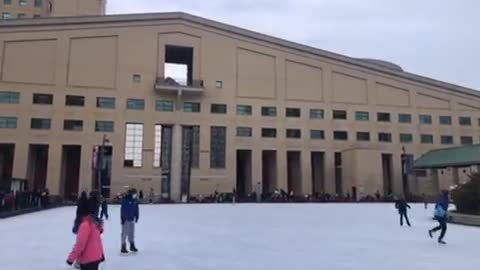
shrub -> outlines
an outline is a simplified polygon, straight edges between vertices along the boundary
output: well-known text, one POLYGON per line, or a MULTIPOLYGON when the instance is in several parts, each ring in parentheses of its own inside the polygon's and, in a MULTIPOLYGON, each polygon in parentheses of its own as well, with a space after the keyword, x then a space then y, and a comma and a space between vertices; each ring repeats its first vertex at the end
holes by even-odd
POLYGON ((467 213, 480 214, 480 172, 476 172, 470 176, 470 181, 464 184, 459 186, 452 191, 452 198, 456 206, 458 212, 467 213))

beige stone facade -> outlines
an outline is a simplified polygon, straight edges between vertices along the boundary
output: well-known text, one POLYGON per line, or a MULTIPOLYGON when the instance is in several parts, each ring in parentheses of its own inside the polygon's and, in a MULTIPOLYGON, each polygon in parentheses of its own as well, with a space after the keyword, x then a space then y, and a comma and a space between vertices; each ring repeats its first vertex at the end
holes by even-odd
POLYGON ((106 0, 0 0, 0 14, 3 19, 11 19, 41 17, 51 17, 93 15, 105 15, 106 4, 106 0))
MULTIPOLYGON (((259 181, 265 193, 277 188, 292 190, 298 195, 318 192, 372 195, 377 189, 382 193, 403 194, 402 153, 417 157, 431 149, 480 141, 480 92, 408 73, 389 63, 351 58, 293 43, 182 13, 164 13, 13 21, 0 23, 0 91, 20 93, 18 103, 0 103, 0 117, 16 118, 16 128, 0 128, 0 145, 14 145, 11 176, 34 181, 32 145, 45 145, 48 158, 45 171, 46 185, 52 194, 63 194, 93 189, 92 152, 106 133, 111 147, 111 193, 118 193, 127 185, 147 191, 151 188, 178 200, 186 188, 190 194, 211 194, 215 189, 226 192, 236 188, 245 193, 255 191, 259 181), (168 56, 167 48, 183 48, 190 62, 189 81, 185 86, 165 83, 165 66, 168 56), (192 168, 190 182, 182 182, 182 152, 182 127, 199 126, 198 167, 192 168), (141 146, 141 166, 131 167, 134 162, 126 161, 126 123, 143 123, 141 146), (155 136, 155 124, 171 126, 173 131, 171 141, 162 147, 162 152, 170 146, 172 155, 166 172, 154 165, 158 146, 155 136), (212 160, 212 151, 221 151, 222 139, 212 142, 212 127, 226 127, 224 161, 212 160), (76 146, 78 164, 65 171, 65 159, 70 160, 65 146, 76 146), (51 105, 32 104, 33 96, 39 93, 53 95, 51 105), (96 121, 114 121, 114 132, 96 132, 96 121), (32 129, 32 118, 51 119, 50 129, 32 129), (66 106, 66 95, 84 96, 84 106, 66 106), (82 120, 82 129, 75 131, 66 131, 64 120, 82 120), (115 98, 113 109, 98 108, 98 97, 115 98), (159 111, 157 100, 166 100, 175 105, 173 111, 159 111), (127 109, 128 99, 144 100, 144 109, 127 109), (66 191, 70 178, 77 178, 69 171, 78 169, 78 188, 66 191), (200 102, 200 112, 186 112, 184 102, 200 102), (251 105, 251 115, 240 115, 238 105, 251 105), (226 113, 212 113, 212 104, 226 105, 226 113), (166 174, 170 175, 168 190, 161 190, 161 180, 166 174), (238 127, 251 128, 251 137, 246 136, 238 127), (264 116, 274 111, 262 107, 275 107, 276 116, 264 116)), ((408 185, 411 193, 436 193, 438 188, 426 181, 421 183, 413 176, 408 176, 408 185)))

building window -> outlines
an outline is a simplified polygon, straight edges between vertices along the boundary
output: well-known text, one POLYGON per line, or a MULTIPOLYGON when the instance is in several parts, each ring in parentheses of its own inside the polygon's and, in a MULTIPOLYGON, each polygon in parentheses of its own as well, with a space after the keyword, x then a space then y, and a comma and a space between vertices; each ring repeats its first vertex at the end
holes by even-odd
POLYGON ((392 121, 390 119, 390 113, 386 113, 380 112, 378 113, 377 114, 377 121, 382 122, 388 122, 392 121))
POLYGON ((413 139, 413 138, 412 134, 401 133, 399 139, 400 139, 400 143, 412 143, 413 139))
POLYGON ((184 102, 183 105, 183 111, 186 112, 195 113, 199 113, 201 111, 200 107, 200 103, 192 102, 184 102))
POLYGON ((334 140, 348 140, 348 132, 344 131, 334 131, 333 134, 334 140))
POLYGON ((17 127, 17 117, 0 117, 0 129, 16 129, 17 127))
POLYGON ((301 138, 301 130, 299 129, 287 129, 286 132, 286 137, 289 138, 301 138))
POLYGON ((370 133, 368 132, 358 132, 357 131, 356 136, 357 141, 370 141, 370 133))
POLYGON ((346 120, 347 118, 347 112, 343 110, 334 110, 333 113, 333 119, 335 119, 346 120))
POLYGON ((226 127, 217 127, 213 126, 215 127, 211 127, 210 148, 210 168, 225 168, 226 143, 226 127))
POLYGON ((4 5, 11 5, 12 0, 3 0, 4 5))
POLYGON ((427 171, 425 170, 415 170, 415 176, 418 177, 427 177, 427 171))
POLYGON ((360 121, 369 121, 369 112, 360 111, 356 111, 358 112, 355 112, 355 120, 360 121))
POLYGON ((191 167, 194 168, 199 168, 200 152, 200 126, 192 126, 192 146, 191 163, 191 167))
POLYGON ((116 101, 115 98, 111 97, 97 97, 96 104, 97 108, 115 109, 116 105, 116 101))
POLYGON ((42 7, 43 1, 41 0, 35 0, 34 2, 34 6, 37 7, 42 7))
POLYGON ((139 74, 133 74, 132 77, 132 81, 135 83, 140 83, 141 81, 141 75, 139 74))
POLYGON ((462 126, 471 126, 471 118, 469 117, 465 117, 461 116, 460 118, 459 116, 459 124, 462 126))
POLYGON ((0 104, 19 104, 20 96, 21 95, 17 92, 5 91, 0 91, 0 104))
POLYGON ((421 134, 420 136, 420 140, 422 144, 433 144, 433 135, 425 134, 421 134))
POLYGON ((145 103, 144 99, 127 99, 127 109, 132 110, 144 110, 145 108, 145 103))
POLYGON ((98 132, 114 132, 114 122, 112 121, 95 121, 95 131, 98 132))
POLYGON ((49 130, 51 127, 51 119, 41 118, 32 118, 31 121, 31 129, 36 129, 49 130))
POLYGON ((267 138, 276 138, 277 134, 277 132, 276 128, 262 128, 262 137, 267 138))
POLYGON ((155 107, 156 111, 173 112, 174 110, 174 104, 172 100, 159 100, 157 99, 155 103, 155 107))
POLYGON ((33 94, 33 104, 49 105, 53 104, 53 95, 51 94, 33 94))
POLYGON ((445 136, 441 136, 441 144, 449 145, 453 144, 453 136, 449 136, 443 135, 445 136))
POLYGON ((250 105, 237 105, 237 115, 252 115, 252 106, 250 105))
POLYGON ((248 127, 237 127, 237 136, 240 137, 252 137, 252 128, 248 127))
POLYGON ((268 116, 273 117, 277 116, 277 111, 276 107, 263 107, 262 106, 261 111, 262 116, 268 116))
POLYGON ((219 89, 223 88, 223 82, 218 80, 215 82, 215 86, 218 90, 219 89))
POLYGON ((452 122, 451 117, 452 116, 439 116, 439 121, 440 125, 451 125, 452 122))
POLYGON ((322 109, 310 109, 310 119, 324 119, 324 110, 322 109))
POLYGON ((143 124, 127 123, 126 126, 125 152, 124 161, 124 167, 142 167, 143 155, 143 124))
POLYGON ((469 145, 473 144, 473 137, 469 136, 461 136, 460 138, 462 146, 463 145, 469 145))
POLYGON ((286 108, 286 117, 301 117, 301 109, 299 108, 286 108))
POLYGON ((193 79, 194 69, 194 47, 186 47, 174 45, 165 45, 165 54, 164 73, 165 81, 174 85, 192 86, 192 85, 196 84, 193 79))
POLYGON ((154 156, 153 167, 158 168, 162 167, 161 166, 161 161, 162 141, 162 125, 160 124, 156 124, 155 127, 155 133, 154 137, 155 141, 154 150, 154 156))
POLYGON ((39 18, 42 16, 39 14, 35 14, 34 13, 33 18, 39 18))
POLYGON ((83 121, 81 120, 64 120, 64 130, 69 131, 82 131, 83 129, 83 121))
POLYGON ((211 113, 216 114, 226 114, 227 112, 227 105, 225 104, 211 104, 211 113))
POLYGON ((310 138, 313 139, 324 140, 325 136, 324 135, 324 131, 322 130, 310 130, 310 138))
POLYGON ((28 4, 28 0, 19 0, 19 5, 22 6, 27 6, 28 4))
POLYGON ((411 123, 412 121, 412 119, 411 114, 399 114, 398 117, 398 122, 401 123, 411 123))
POLYGON ((66 96, 65 105, 68 106, 78 106, 83 107, 85 102, 85 98, 84 96, 68 95, 66 96))
POLYGON ((10 12, 3 12, 2 15, 2 19, 7 20, 5 19, 10 19, 12 17, 10 12))
POLYGON ((392 142, 392 137, 391 133, 378 133, 378 138, 379 142, 392 142))
POLYGON ((419 115, 419 123, 424 125, 428 125, 432 124, 432 119, 431 115, 419 115))
POLYGON ((26 17, 26 14, 24 13, 18 13, 17 16, 18 19, 21 19, 26 17))

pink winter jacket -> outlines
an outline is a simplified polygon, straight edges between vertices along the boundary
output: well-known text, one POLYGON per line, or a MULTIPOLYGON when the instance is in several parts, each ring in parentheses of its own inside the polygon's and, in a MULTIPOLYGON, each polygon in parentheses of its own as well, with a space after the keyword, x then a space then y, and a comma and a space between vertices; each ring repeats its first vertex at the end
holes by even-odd
POLYGON ((88 217, 84 217, 80 225, 79 230, 77 235, 77 239, 72 251, 69 255, 67 261, 72 262, 76 262, 80 264, 85 264, 89 263, 103 261, 104 259, 104 255, 101 234, 103 232, 103 228, 99 227, 93 220, 91 217, 87 216, 88 217))

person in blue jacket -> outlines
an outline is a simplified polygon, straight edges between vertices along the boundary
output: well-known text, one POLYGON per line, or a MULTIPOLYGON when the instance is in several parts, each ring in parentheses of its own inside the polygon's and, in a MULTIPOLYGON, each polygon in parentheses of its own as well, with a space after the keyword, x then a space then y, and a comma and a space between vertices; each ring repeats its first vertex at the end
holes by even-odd
POLYGON ((122 226, 121 241, 122 244, 121 249, 121 253, 125 254, 129 253, 126 247, 126 241, 128 237, 130 245, 130 251, 135 252, 139 252, 135 245, 135 223, 137 223, 139 219, 139 207, 138 202, 136 198, 136 190, 131 188, 124 197, 122 201, 121 208, 121 222, 122 226))
POLYGON ((442 192, 438 201, 435 207, 434 214, 434 219, 435 219, 439 222, 438 226, 428 231, 429 233, 430 238, 433 238, 433 233, 439 230, 442 230, 438 239, 438 243, 442 244, 446 244, 446 243, 443 239, 445 235, 447 229, 448 207, 449 202, 448 195, 448 191, 442 191, 442 192))

